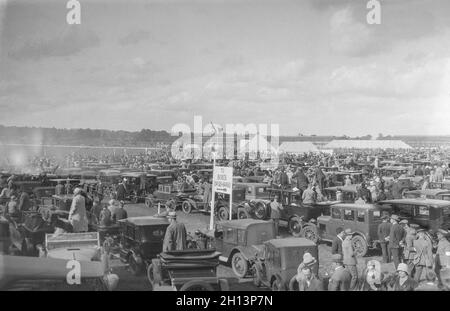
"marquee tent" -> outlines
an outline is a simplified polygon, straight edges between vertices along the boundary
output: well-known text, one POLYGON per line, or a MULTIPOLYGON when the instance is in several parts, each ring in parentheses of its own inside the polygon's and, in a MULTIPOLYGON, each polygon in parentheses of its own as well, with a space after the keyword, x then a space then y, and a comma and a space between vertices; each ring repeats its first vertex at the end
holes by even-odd
POLYGON ((334 140, 323 147, 329 149, 412 149, 412 147, 402 141, 398 140, 334 140))
POLYGON ((298 154, 314 152, 320 152, 319 149, 311 142, 298 141, 294 142, 284 142, 280 145, 279 149, 281 152, 298 154))

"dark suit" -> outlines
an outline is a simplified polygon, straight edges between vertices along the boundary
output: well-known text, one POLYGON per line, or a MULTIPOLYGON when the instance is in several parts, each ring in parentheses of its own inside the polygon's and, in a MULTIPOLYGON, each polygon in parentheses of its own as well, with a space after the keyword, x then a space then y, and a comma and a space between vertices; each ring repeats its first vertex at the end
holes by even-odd
POLYGON ((388 245, 388 241, 386 241, 386 238, 390 236, 390 232, 392 224, 388 222, 381 222, 383 223, 379 224, 377 232, 378 232, 378 238, 380 242, 381 250, 382 250, 383 262, 387 263, 391 260, 389 260, 390 256, 389 250, 387 246, 388 245))
POLYGON ((299 291, 324 291, 323 282, 316 277, 314 275, 310 281, 309 287, 307 281, 304 279, 299 282, 299 291))
POLYGON ((399 263, 400 263, 400 241, 404 240, 405 235, 405 231, 402 226, 397 223, 391 226, 391 228, 389 238, 389 247, 394 264, 395 268, 397 268, 399 263))
POLYGON ((329 281, 328 288, 329 291, 348 291, 350 287, 351 279, 352 281, 352 276, 348 270, 343 267, 336 269, 335 271, 331 277, 329 281))
POLYGON ((125 200, 126 195, 127 193, 126 194, 126 189, 124 185, 125 184, 120 183, 120 185, 119 183, 116 190, 117 192, 117 200, 125 200))
POLYGON ((331 254, 338 254, 343 255, 342 244, 343 241, 338 237, 337 236, 333 239, 331 249, 331 254))

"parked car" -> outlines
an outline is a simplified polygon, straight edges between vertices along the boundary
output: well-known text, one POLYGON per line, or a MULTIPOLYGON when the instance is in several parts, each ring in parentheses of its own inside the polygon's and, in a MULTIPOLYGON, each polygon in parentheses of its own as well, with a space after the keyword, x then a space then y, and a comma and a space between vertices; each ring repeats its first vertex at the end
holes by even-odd
POLYGON ((162 252, 164 236, 169 223, 166 217, 161 217, 145 216, 143 217, 132 217, 118 221, 120 225, 120 257, 123 262, 127 262, 133 275, 138 275, 145 270, 150 263, 152 259, 162 252))
POLYGON ((316 222, 310 222, 304 225, 301 231, 300 236, 307 238, 316 243, 320 241, 332 241, 336 235, 336 231, 339 227, 344 230, 348 228, 352 230, 355 234, 351 240, 357 256, 365 256, 370 248, 376 248, 379 242, 377 233, 378 225, 382 222, 381 217, 383 212, 388 212, 392 209, 387 206, 379 206, 371 204, 359 204, 339 203, 334 205, 330 206, 330 215, 319 216, 316 222))
POLYGON ((450 229, 450 202, 445 200, 439 200, 416 198, 418 199, 408 199, 386 200, 378 203, 382 206, 388 206, 392 209, 392 213, 399 215, 399 218, 406 219, 411 223, 416 224, 429 231, 431 237, 437 230, 441 228, 446 230, 450 229))
POLYGON ((313 273, 318 274, 319 262, 318 258, 319 254, 317 245, 313 242, 304 238, 285 238, 283 239, 273 239, 265 242, 261 251, 257 253, 253 268, 254 272, 254 284, 257 286, 265 286, 270 288, 274 291, 284 290, 288 290, 288 285, 292 277, 296 275, 298 267, 303 257, 304 253, 308 252, 318 260, 313 267, 313 273))
POLYGON ((195 195, 196 189, 193 188, 189 190, 184 189, 182 193, 178 184, 158 184, 158 190, 154 191, 153 194, 149 194, 145 199, 146 206, 150 208, 160 203, 164 205, 169 200, 175 200, 177 208, 181 208, 184 201, 186 201, 191 195, 195 195))
POLYGON ((164 290, 191 291, 225 291, 229 289, 228 283, 226 279, 221 279, 217 277, 217 267, 219 264, 219 259, 220 253, 213 250, 183 250, 179 251, 164 252, 158 255, 158 258, 153 259, 147 270, 147 277, 153 289, 164 290))
POLYGON ((234 220, 223 221, 217 224, 217 228, 213 231, 206 230, 206 231, 199 230, 196 232, 198 245, 204 249, 210 249, 214 248, 222 254, 219 258, 221 262, 231 266, 234 272, 239 278, 243 278, 249 274, 256 254, 263 248, 263 242, 276 238, 275 227, 273 221, 267 221, 251 219, 238 219, 234 220))
POLYGON ((450 201, 450 190, 442 189, 426 189, 424 190, 415 190, 409 191, 404 193, 404 198, 414 199, 415 198, 424 198, 428 199, 445 200, 450 201))
POLYGON ((358 191, 357 189, 358 185, 354 184, 347 186, 341 186, 324 188, 323 191, 323 195, 330 201, 338 201, 342 203, 353 203, 355 202, 357 198, 358 191), (341 201, 337 196, 337 191, 341 191, 341 201))

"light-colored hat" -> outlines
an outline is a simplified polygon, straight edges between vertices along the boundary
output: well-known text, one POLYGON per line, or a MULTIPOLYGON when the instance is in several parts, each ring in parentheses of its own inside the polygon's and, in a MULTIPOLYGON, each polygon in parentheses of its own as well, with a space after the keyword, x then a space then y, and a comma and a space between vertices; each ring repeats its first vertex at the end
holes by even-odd
POLYGON ((408 220, 404 219, 399 222, 401 224, 408 224, 408 220))
POLYGON ((114 206, 120 206, 120 202, 114 199, 113 199, 109 201, 109 205, 114 206))
POLYGON ((349 228, 348 228, 344 230, 344 233, 347 235, 352 235, 355 233, 349 228))
POLYGON ((317 261, 310 253, 306 252, 303 256, 303 260, 302 263, 304 267, 310 267, 316 263, 317 261))
POLYGON ((397 221, 400 221, 400 219, 398 215, 393 214, 393 216, 392 214, 390 218, 397 221))
POLYGON ((78 187, 74 189, 73 192, 74 195, 80 194, 82 191, 82 189, 78 187))
POLYGON ((177 215, 176 212, 172 211, 168 213, 167 217, 170 219, 176 219, 177 215))
POLYGON ((408 274, 409 276, 408 265, 404 263, 401 263, 398 265, 397 272, 400 271, 402 271, 408 274))

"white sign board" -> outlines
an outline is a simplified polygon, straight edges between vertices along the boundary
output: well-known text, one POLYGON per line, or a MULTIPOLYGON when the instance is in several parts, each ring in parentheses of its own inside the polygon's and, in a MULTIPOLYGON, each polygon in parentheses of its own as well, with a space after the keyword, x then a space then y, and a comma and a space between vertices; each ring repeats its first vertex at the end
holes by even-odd
POLYGON ((217 192, 221 193, 230 194, 232 193, 233 169, 232 167, 221 167, 215 166, 213 172, 213 192, 217 192))

